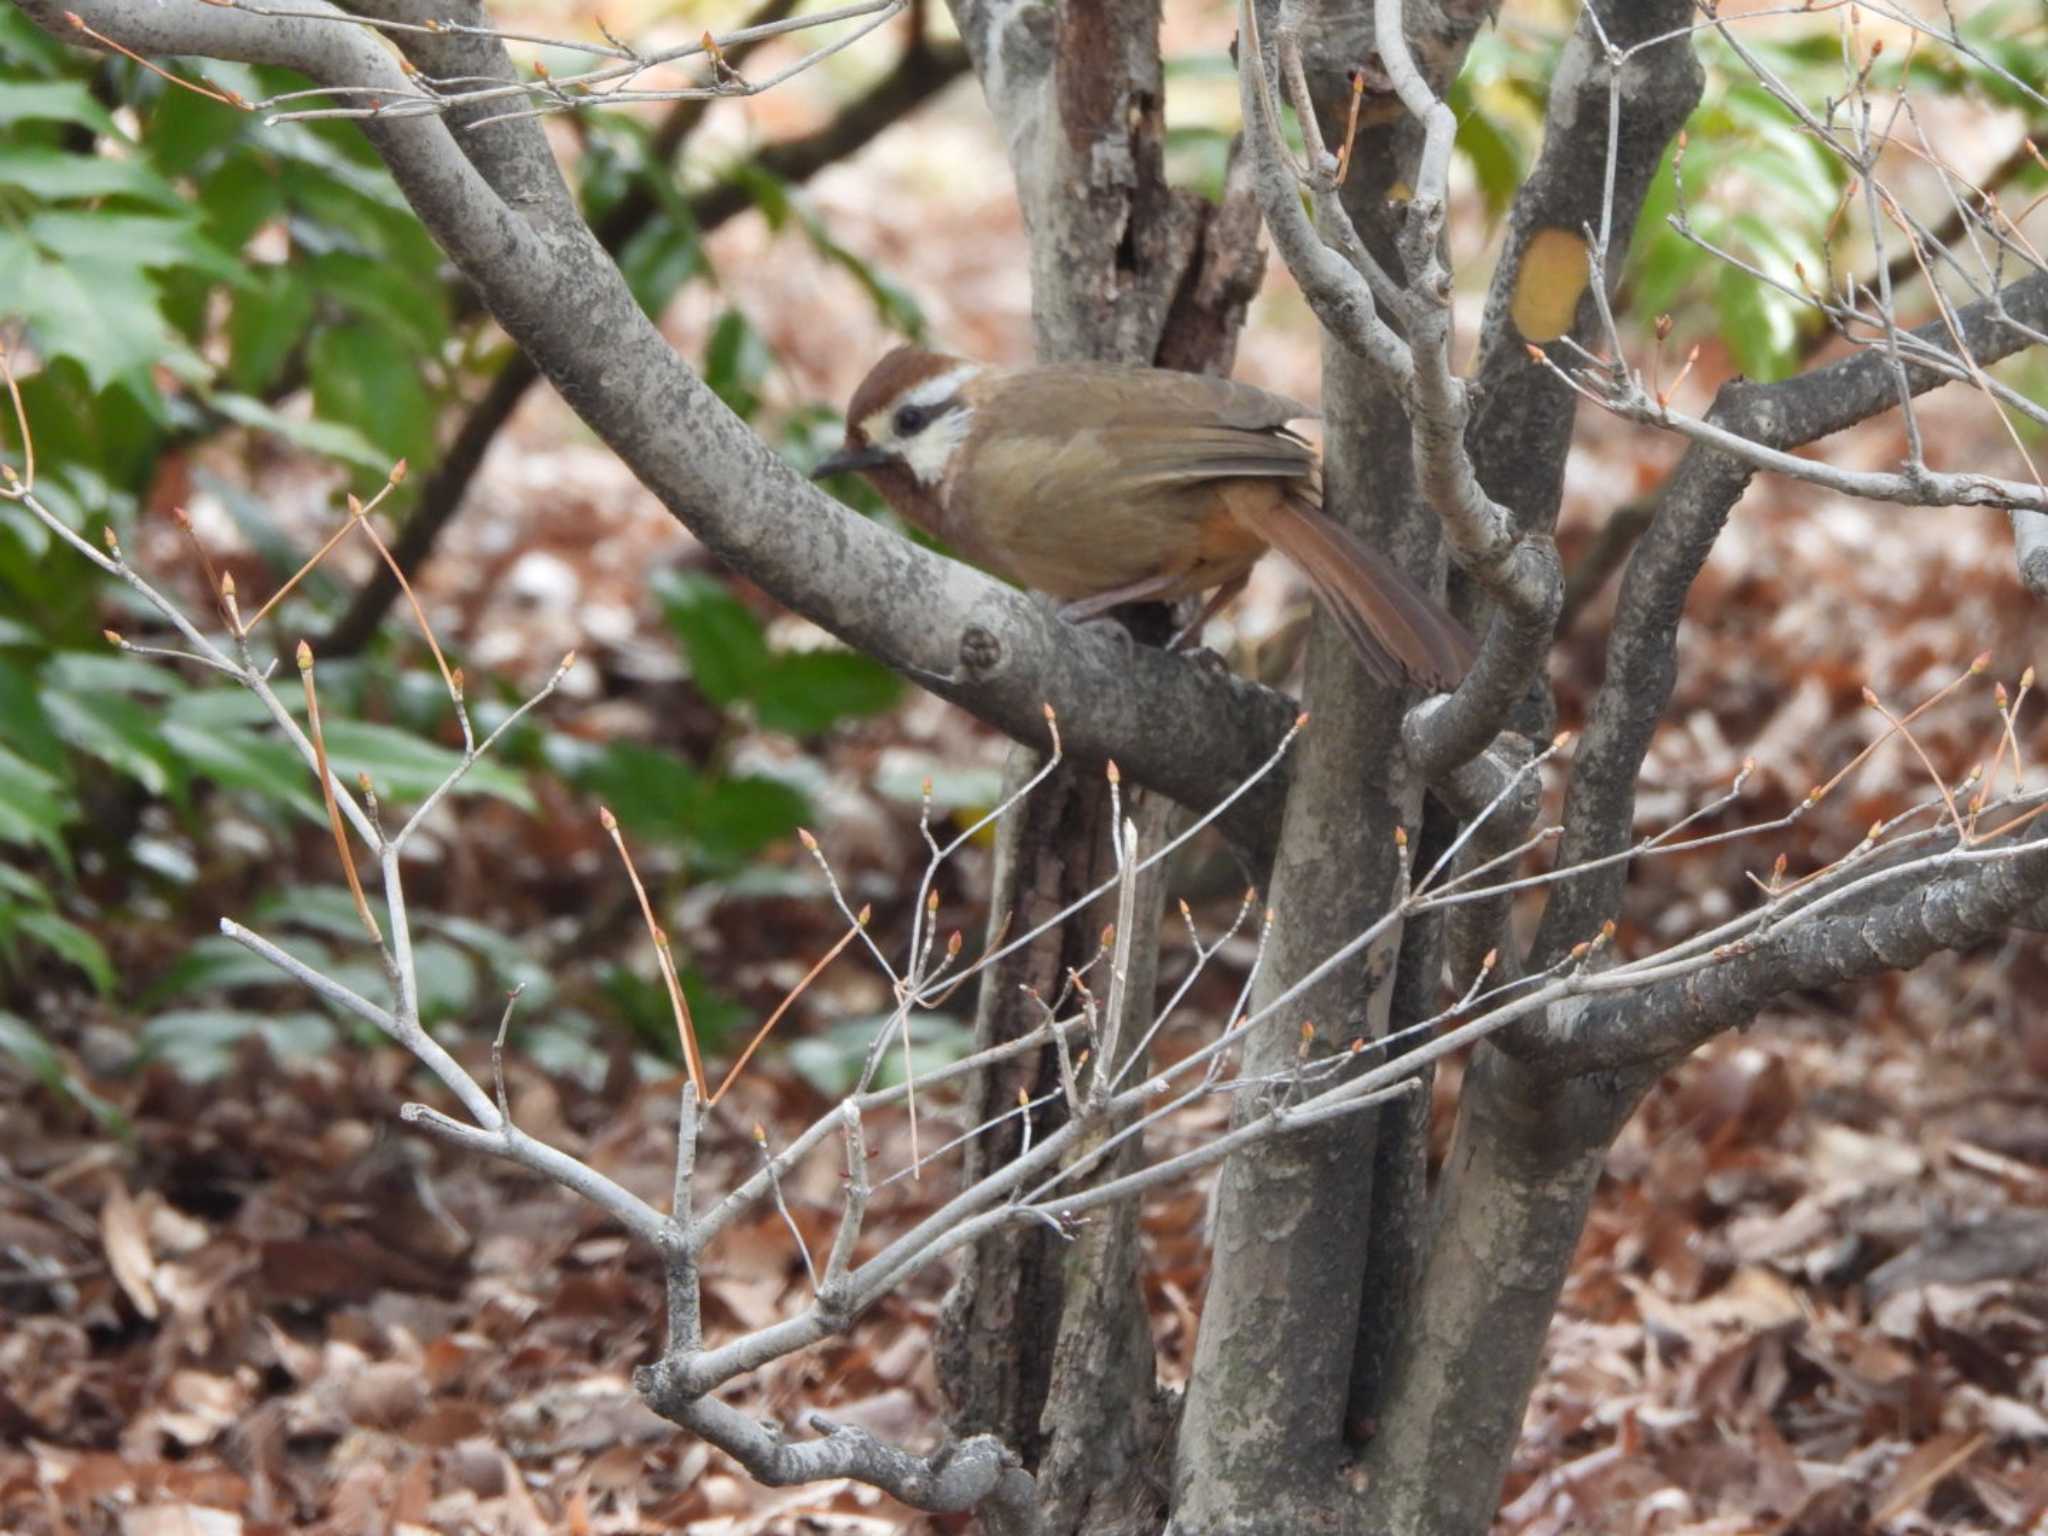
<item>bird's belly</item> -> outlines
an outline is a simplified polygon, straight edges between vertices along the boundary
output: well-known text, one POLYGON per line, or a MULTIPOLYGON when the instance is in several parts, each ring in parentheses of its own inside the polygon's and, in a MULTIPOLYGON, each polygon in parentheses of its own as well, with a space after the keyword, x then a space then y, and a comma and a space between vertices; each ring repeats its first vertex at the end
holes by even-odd
POLYGON ((1176 578, 1162 597, 1178 597, 1204 591, 1244 574, 1265 550, 1265 542, 1229 514, 1219 498, 1152 498, 1119 505, 1084 519, 1049 510, 1025 528, 1015 529, 989 563, 1024 586, 1067 600, 1082 599, 1164 575, 1176 578))

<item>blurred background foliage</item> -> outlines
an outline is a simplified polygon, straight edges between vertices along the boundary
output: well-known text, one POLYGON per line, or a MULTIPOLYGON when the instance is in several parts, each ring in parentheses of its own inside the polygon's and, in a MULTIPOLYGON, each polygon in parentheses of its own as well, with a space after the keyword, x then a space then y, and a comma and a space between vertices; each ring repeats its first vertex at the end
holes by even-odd
MULTIPOLYGON (((33 361, 21 389, 36 435, 38 492, 74 528, 132 543, 175 454, 230 433, 348 466, 367 492, 402 458, 414 471, 387 504, 402 522, 481 394, 517 363, 349 123, 264 124, 120 60, 59 47, 10 9, 0 10, 0 336, 33 361)), ((307 961, 380 993, 348 896, 319 852, 320 808, 301 764, 267 730, 255 700, 217 680, 108 650, 103 628, 148 638, 139 604, 16 510, 0 513, 0 1054, 107 1114, 47 1041, 47 1020, 66 1009, 103 1020, 101 1052, 213 1074, 253 1035, 283 1053, 323 1053, 358 1028, 312 1004, 246 953, 194 924, 193 914, 244 911, 307 961)), ((759 858, 817 811, 802 752, 773 774, 737 765, 752 732, 812 741, 899 704, 901 685, 860 655, 777 645, 752 606, 718 575, 656 572, 652 590, 708 723, 690 746, 582 738, 530 722, 461 788, 511 818, 581 815, 602 800, 665 880, 771 881, 759 858)), ((1682 163, 1685 233, 1675 164, 1660 173, 1624 276, 1632 324, 1672 314, 1678 343, 1718 335, 1752 376, 1795 370, 1819 338, 1782 285, 1816 281, 1847 175, 1712 36, 1699 40, 1709 79, 1682 163)), ((551 1065, 601 1071, 622 1027, 640 1053, 672 1063, 676 1042, 661 989, 624 949, 562 953, 430 902, 417 912, 423 1007, 429 1022, 488 1027, 506 986, 526 984, 527 1046, 551 1065)), ((572 176, 595 226, 627 229, 616 252, 640 302, 657 316, 692 286, 717 293, 699 222, 705 184, 677 176, 678 123, 595 111, 575 119, 572 176)), ((455 762, 446 698, 395 621, 356 655, 321 663, 330 742, 344 770, 368 772, 387 804, 415 798, 455 762)), ((1484 32, 1453 92, 1467 182, 1494 233, 1538 146, 1547 86, 1571 8, 1551 27, 1509 24, 1484 32)), ((2024 111, 2018 80, 2039 75, 2027 0, 1994 0, 1957 18, 1969 47, 1881 60, 1880 92, 1910 70, 1916 88, 2024 111)), ((737 305, 725 306, 694 363, 729 406, 799 464, 815 461, 840 430, 831 404, 766 411, 775 349, 737 305)), ((888 328, 915 337, 925 328, 915 297, 842 244, 765 156, 723 168, 713 183, 850 275, 888 328)), ((1170 61, 1169 168, 1181 182, 1219 192, 1235 113, 1229 58, 1211 51, 1170 61)), ((247 492, 207 478, 272 587, 310 554, 247 492)), ((1830 33, 1753 47, 1804 100, 1840 92, 1841 50, 1830 33)), ((356 595, 323 572, 293 593, 276 633, 326 634, 356 595)), ((847 1024, 805 1042, 794 1063, 822 1086, 840 1081, 862 1032, 847 1024)), ((708 1051, 750 1015, 694 969, 685 980, 708 1051)), ((302 83, 277 72, 207 64, 206 84, 255 101, 302 83)), ((485 730, 514 702, 508 686, 472 677, 469 696, 485 730)), ((2001 172, 2029 196, 2043 180, 2030 161, 2001 172)), ((22 448, 5 420, 0 448, 19 467, 22 448)))

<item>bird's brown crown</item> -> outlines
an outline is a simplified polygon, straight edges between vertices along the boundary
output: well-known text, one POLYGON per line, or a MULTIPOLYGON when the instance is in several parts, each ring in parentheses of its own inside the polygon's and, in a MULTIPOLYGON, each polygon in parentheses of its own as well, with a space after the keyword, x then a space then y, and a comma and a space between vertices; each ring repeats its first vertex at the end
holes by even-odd
POLYGON ((907 344, 894 348, 878 361, 856 389, 847 408, 846 416, 850 433, 878 413, 884 411, 917 385, 962 366, 960 359, 907 344))

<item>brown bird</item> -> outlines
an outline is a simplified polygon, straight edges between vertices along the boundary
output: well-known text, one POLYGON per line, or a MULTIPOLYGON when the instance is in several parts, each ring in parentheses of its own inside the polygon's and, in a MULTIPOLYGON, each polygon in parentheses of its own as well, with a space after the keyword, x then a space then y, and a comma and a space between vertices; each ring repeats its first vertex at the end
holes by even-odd
POLYGON ((1079 621, 1131 601, 1170 601, 1217 588, 1203 619, 1235 595, 1268 547, 1277 548, 1307 577, 1371 672, 1391 686, 1404 678, 1437 691, 1456 687, 1477 649, 1468 633, 1394 564, 1322 512, 1320 464, 1313 448, 1287 425, 1316 413, 1283 396, 1225 379, 1154 368, 1078 363, 1002 370, 905 345, 881 358, 851 398, 843 446, 814 469, 814 479, 851 470, 865 475, 897 513, 995 574, 1066 601, 1062 616, 1079 621))

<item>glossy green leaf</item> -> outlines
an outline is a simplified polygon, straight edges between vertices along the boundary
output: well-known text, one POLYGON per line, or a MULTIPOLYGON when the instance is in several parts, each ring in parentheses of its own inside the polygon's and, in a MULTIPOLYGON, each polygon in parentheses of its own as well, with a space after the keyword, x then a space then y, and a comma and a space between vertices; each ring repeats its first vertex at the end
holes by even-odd
POLYGON ((704 780, 690 809, 693 841, 704 857, 718 863, 737 863, 775 841, 790 836, 808 815, 809 803, 801 793, 783 782, 760 776, 735 776, 704 780))
POLYGON ((768 665, 769 653, 761 625, 718 579, 697 572, 668 572, 657 578, 653 588, 666 620, 682 644, 698 688, 713 702, 725 706, 747 695, 768 665))
POLYGON ((1786 376, 1797 369, 1801 314, 1794 300, 1733 267, 1721 269, 1716 291, 1722 334, 1744 374, 1766 382, 1786 376))
POLYGON ((521 988, 520 1007, 524 1012, 548 1007, 555 994, 554 974, 526 945, 492 925, 458 915, 434 913, 415 914, 416 927, 428 929, 473 952, 482 962, 487 972, 486 987, 502 995, 515 987, 521 988))
POLYGON ((703 374, 704 381, 736 415, 748 420, 758 411, 761 401, 760 389, 774 363, 773 354, 741 310, 730 308, 715 323, 706 350, 703 374))
POLYGON ((47 121, 75 123, 107 136, 123 137, 113 118, 93 96, 83 82, 72 80, 0 80, 0 126, 29 121, 47 121))
MULTIPOLYGON (((297 986, 290 977, 267 960, 217 933, 196 941, 142 992, 141 1002, 145 1008, 208 991, 223 991, 250 986, 297 986)), ((296 934, 265 932, 265 937, 308 965, 323 971, 331 966, 332 955, 325 945, 296 934)))
POLYGON ((283 214, 286 205, 283 186, 273 167, 253 153, 235 154, 202 181, 199 204, 206 214, 210 234, 228 248, 239 252, 258 230, 283 214))
POLYGON ((163 744, 178 757, 188 772, 224 788, 251 791, 274 803, 291 807, 308 820, 326 821, 316 779, 292 746, 278 738, 244 730, 207 729, 172 718, 161 725, 163 744))
POLYGON ((66 766, 63 743, 49 723, 39 696, 38 676, 27 667, 0 657, 0 754, 18 754, 54 777, 61 775, 66 766))
POLYGON ((631 836, 686 842, 695 835, 698 775, 693 767, 672 754, 632 742, 612 742, 576 767, 576 784, 612 811, 631 836))
POLYGON ((151 711, 122 695, 51 691, 44 700, 50 724, 67 744, 134 780, 152 795, 167 795, 180 783, 160 734, 161 720, 151 711))
POLYGON ((178 342, 161 311, 159 290, 141 265, 126 257, 51 259, 32 251, 27 262, 8 279, 9 254, 0 248, 0 281, 43 349, 75 359, 96 391, 125 376, 153 368, 178 342))
POLYGON ((119 1109, 92 1091, 64 1057, 47 1043, 38 1031, 15 1014, 0 1009, 0 1060, 9 1060, 51 1092, 64 1095, 93 1117, 104 1129, 124 1138, 132 1131, 128 1119, 119 1109))
POLYGON ((141 159, 118 160, 30 144, 0 142, 0 185, 54 202, 80 202, 109 197, 127 197, 172 208, 182 208, 184 200, 176 188, 141 159))
POLYGON ((415 275, 383 261, 338 250, 317 255, 305 263, 303 278, 321 297, 345 305, 363 318, 379 321, 400 335, 417 352, 431 354, 446 340, 449 328, 446 309, 440 288, 421 285, 415 275))
MULTIPOLYGON (((326 720, 323 709, 324 732, 329 761, 340 782, 352 787, 359 773, 368 772, 383 802, 415 802, 438 787, 460 763, 460 754, 421 739, 412 733, 373 723, 341 718, 326 720)), ((536 807, 522 776, 487 758, 474 763, 455 788, 456 795, 490 795, 531 811, 536 807)))
POLYGON ((140 695, 147 698, 173 698, 187 690, 175 671, 156 660, 128 653, 111 651, 96 653, 65 651, 52 656, 43 669, 43 686, 73 692, 102 692, 140 695))
POLYGON ((1523 157, 1515 137, 1497 120, 1476 105, 1461 106, 1455 145, 1470 165, 1490 219, 1498 219, 1505 214, 1522 182, 1524 172, 1523 157))
POLYGON ((192 217, 52 209, 35 214, 25 225, 28 236, 46 255, 58 260, 129 265, 147 269, 185 268, 234 286, 247 281, 247 271, 231 252, 213 242, 192 217))
POLYGON ((874 714, 892 708, 902 694, 901 682, 891 671, 866 656, 850 651, 822 650, 777 655, 755 685, 753 697, 760 723, 766 728, 801 735, 819 732, 844 719, 874 714))
POLYGON ((62 837, 63 829, 82 814, 66 780, 16 754, 4 745, 0 745, 0 844, 41 847, 68 870, 68 854, 62 837))
POLYGON ((235 1055, 242 1042, 252 1036, 262 1038, 273 1055, 283 1060, 311 1060, 330 1054, 336 1042, 335 1025, 324 1015, 309 1011, 256 1013, 224 1008, 190 1008, 158 1014, 143 1025, 138 1043, 146 1057, 162 1060, 189 1079, 204 1082, 225 1074, 234 1064, 235 1055))
POLYGON ((256 269, 235 296, 227 329, 230 351, 228 376, 236 389, 249 393, 258 392, 278 376, 286 359, 305 337, 314 315, 314 291, 304 274, 291 267, 274 266, 256 269))
POLYGON ((205 395, 208 405, 239 424, 274 435, 324 459, 339 461, 375 474, 387 473, 396 461, 355 427, 344 423, 283 415, 261 400, 245 394, 216 392, 205 395))
POLYGON ((54 954, 84 972, 103 996, 110 995, 116 990, 116 977, 112 963, 104 948, 90 932, 53 911, 31 911, 17 914, 13 922, 17 930, 33 939, 54 954))
POLYGON ((392 460, 402 458, 424 464, 434 455, 433 404, 416 367, 415 353, 392 332, 380 325, 360 323, 321 331, 309 348, 309 365, 316 409, 322 417, 355 427, 392 460))

